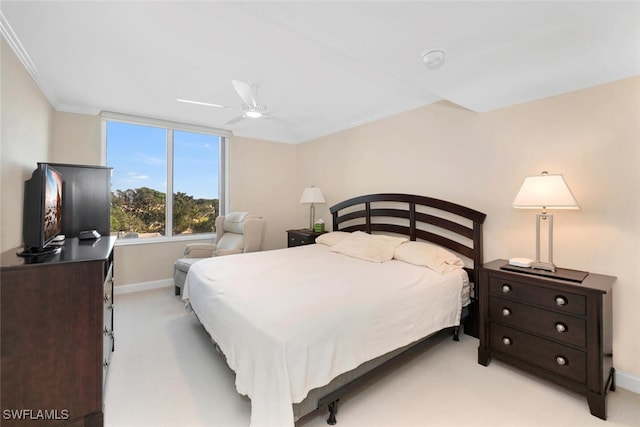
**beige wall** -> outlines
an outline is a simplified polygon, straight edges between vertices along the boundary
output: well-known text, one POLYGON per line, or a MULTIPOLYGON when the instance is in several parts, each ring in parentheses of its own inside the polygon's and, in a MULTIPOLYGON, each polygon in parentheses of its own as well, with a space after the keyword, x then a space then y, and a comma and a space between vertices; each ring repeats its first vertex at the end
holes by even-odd
POLYGON ((4 39, 0 36, 1 63, 0 92, 1 96, 0 137, 0 247, 2 251, 19 246, 22 242, 22 222, 24 181, 29 178, 39 161, 48 161, 51 150, 54 111, 52 107, 4 39))
POLYGON ((237 137, 232 137, 229 146, 229 202, 228 211, 250 211, 265 217, 267 224, 264 249, 276 249, 286 247, 287 243, 286 229, 303 226, 296 215, 302 190, 297 184, 295 179, 297 171, 297 146, 291 145, 237 137))
POLYGON ((92 165, 104 166, 106 163, 106 153, 102 143, 102 121, 100 116, 62 112, 55 112, 54 116, 53 137, 53 146, 50 162, 62 163, 92 165))
POLYGON ((128 245, 118 245, 115 249, 114 259, 115 265, 114 286, 118 286, 136 284, 143 284, 153 282, 164 282, 171 285, 173 276, 173 265, 176 259, 180 258, 183 253, 185 245, 193 241, 178 240, 180 241, 175 241, 148 243, 139 243, 128 245))
POLYGON ((480 115, 443 102, 299 145, 297 182, 312 183, 321 187, 328 203, 318 208, 318 215, 330 220, 328 207, 348 197, 375 192, 405 192, 434 196, 470 206, 487 214, 485 226, 485 260, 518 256, 535 257, 535 212, 510 208, 525 175, 537 175, 543 170, 564 175, 582 209, 557 213, 554 218, 554 262, 560 266, 618 276, 618 280, 614 287, 614 361, 617 369, 640 376, 640 312, 635 306, 640 297, 640 213, 640 76, 480 115))

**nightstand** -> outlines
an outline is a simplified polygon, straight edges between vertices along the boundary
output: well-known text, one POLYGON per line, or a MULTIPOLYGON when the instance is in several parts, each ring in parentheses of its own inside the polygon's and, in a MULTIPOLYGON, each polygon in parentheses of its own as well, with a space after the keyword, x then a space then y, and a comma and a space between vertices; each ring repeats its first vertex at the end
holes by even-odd
MULTIPOLYGON (((606 396, 608 390, 615 390, 614 371, 612 364, 612 287, 616 277, 590 273, 581 281, 560 280, 550 276, 508 271, 500 268, 508 264, 506 260, 496 260, 482 266, 479 297, 480 311, 480 345, 478 349, 478 363, 487 366, 495 358, 545 379, 585 395, 592 415, 606 420, 606 396)), ((574 270, 564 270, 570 273, 574 270)))
POLYGON ((326 233, 326 231, 320 232, 316 232, 312 230, 308 229, 299 229, 297 230, 287 230, 288 238, 288 247, 293 247, 311 244, 315 244, 315 239, 322 234, 326 233))

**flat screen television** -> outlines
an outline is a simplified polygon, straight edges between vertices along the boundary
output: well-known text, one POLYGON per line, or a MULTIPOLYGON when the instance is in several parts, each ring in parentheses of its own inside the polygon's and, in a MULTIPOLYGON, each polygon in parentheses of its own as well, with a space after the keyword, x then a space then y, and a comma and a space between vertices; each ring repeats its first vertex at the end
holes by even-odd
POLYGON ((23 230, 24 251, 18 254, 24 256, 35 256, 58 253, 62 248, 58 245, 51 245, 54 239, 62 230, 63 177, 61 173, 49 165, 42 163, 38 163, 38 167, 33 173, 31 178, 25 182, 24 193, 23 230))

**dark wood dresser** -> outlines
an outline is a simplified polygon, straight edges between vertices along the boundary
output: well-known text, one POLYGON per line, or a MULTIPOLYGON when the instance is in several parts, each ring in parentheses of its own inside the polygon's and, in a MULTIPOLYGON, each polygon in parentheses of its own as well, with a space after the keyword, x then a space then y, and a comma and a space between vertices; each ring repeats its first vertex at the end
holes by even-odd
POLYGON ((0 284, 1 340, 1 392, 2 426, 103 426, 103 393, 110 355, 114 348, 113 327, 113 252, 115 237, 102 237, 96 240, 67 239, 60 254, 33 259, 17 257, 19 248, 2 253, 0 260, 1 270, 0 284))
POLYGON ((310 229, 298 229, 294 230, 287 230, 288 238, 288 247, 293 247, 311 244, 314 244, 317 237, 327 232, 326 231, 316 232, 310 229))
POLYGON ((487 366, 493 357, 582 394, 586 396, 591 413, 599 418, 606 419, 606 391, 615 389, 612 361, 612 288, 616 277, 588 273, 581 282, 564 280, 549 277, 503 270, 507 260, 496 260, 483 266, 480 284, 480 345, 478 349, 478 363, 487 366))

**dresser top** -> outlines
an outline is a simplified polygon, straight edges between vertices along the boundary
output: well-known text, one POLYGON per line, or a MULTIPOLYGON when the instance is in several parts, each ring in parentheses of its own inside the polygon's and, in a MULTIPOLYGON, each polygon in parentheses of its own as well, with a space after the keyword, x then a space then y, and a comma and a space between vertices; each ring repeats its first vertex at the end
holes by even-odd
POLYGON ((15 248, 2 253, 0 257, 0 266, 3 268, 22 268, 46 264, 51 264, 71 262, 98 261, 107 259, 113 248, 117 237, 109 236, 103 236, 95 240, 80 240, 77 238, 67 238, 61 252, 57 254, 37 257, 21 257, 16 254, 22 251, 22 247, 15 248))
POLYGON ((519 279, 525 281, 544 281, 548 282, 591 289, 606 293, 610 291, 617 278, 613 276, 603 275, 589 272, 582 282, 578 282, 556 278, 546 275, 541 275, 526 273, 515 272, 501 269, 502 266, 508 264, 508 261, 504 259, 498 259, 483 265, 483 269, 508 275, 511 277, 518 276, 519 279))

